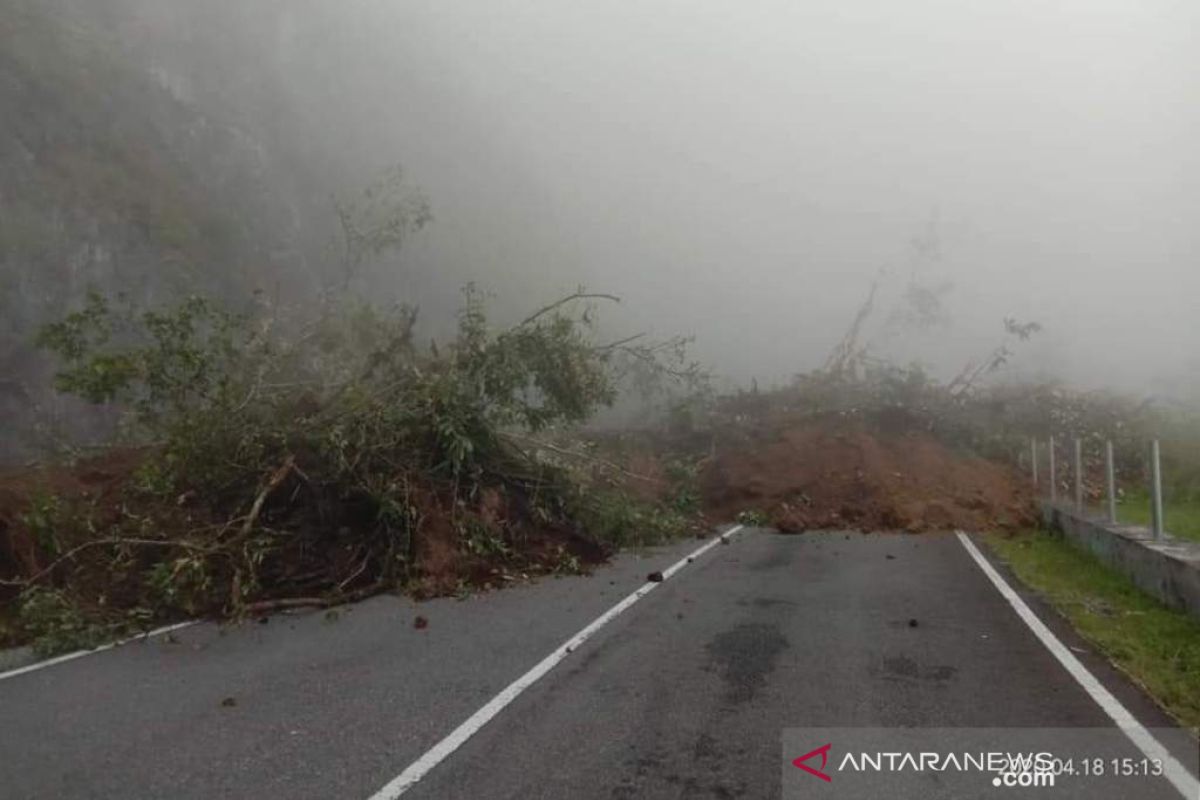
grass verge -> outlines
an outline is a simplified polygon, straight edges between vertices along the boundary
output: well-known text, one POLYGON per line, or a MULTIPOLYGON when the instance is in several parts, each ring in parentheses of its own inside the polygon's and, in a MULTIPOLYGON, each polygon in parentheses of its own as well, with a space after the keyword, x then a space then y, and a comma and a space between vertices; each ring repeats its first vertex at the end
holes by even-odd
MULTIPOLYGON (((1164 512, 1166 531, 1178 537, 1200 542, 1200 499, 1181 501, 1170 501, 1165 503, 1164 512)), ((1126 497, 1117 510, 1119 522, 1149 526, 1151 522, 1150 497, 1145 493, 1132 493, 1126 497)))
POLYGON ((991 550, 1007 563, 1018 578, 1049 601, 1057 611, 1067 618, 1078 632, 1149 693, 1169 713, 1189 728, 1200 726, 1200 622, 1185 613, 1169 609, 1090 555, 1048 532, 1024 532, 1010 537, 996 536, 986 539, 991 550))

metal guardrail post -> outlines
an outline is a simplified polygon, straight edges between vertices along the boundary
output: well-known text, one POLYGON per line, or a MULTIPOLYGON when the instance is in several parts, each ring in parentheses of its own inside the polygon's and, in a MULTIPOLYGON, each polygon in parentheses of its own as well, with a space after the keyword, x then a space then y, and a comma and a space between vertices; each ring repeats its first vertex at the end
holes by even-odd
POLYGON ((1074 457, 1073 462, 1075 503, 1076 511, 1081 514, 1084 510, 1083 481, 1082 466, 1082 440, 1077 436, 1074 440, 1074 457))
POLYGON ((1114 453, 1113 445, 1111 440, 1106 440, 1106 478, 1108 521, 1112 524, 1117 524, 1116 497, 1114 453))
POLYGON ((1152 528, 1155 541, 1163 539, 1164 528, 1160 455, 1160 444, 1158 439, 1152 440, 1151 451, 1152 528))
POLYGON ((1031 467, 1032 481, 1035 488, 1035 493, 1038 486, 1038 450, 1036 437, 1031 437, 1031 467))
POLYGON ((1051 503, 1057 502, 1057 483, 1056 466, 1054 437, 1050 436, 1048 442, 1049 469, 1050 489, 1050 499, 1051 503))

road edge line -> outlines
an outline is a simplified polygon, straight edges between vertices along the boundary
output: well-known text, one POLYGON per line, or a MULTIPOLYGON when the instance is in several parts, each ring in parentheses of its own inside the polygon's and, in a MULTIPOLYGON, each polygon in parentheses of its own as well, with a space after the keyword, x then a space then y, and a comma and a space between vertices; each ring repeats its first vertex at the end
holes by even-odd
POLYGON ((133 642, 146 640, 161 635, 186 628, 197 624, 202 620, 192 620, 161 627, 120 640, 101 645, 95 648, 72 652, 0 673, 0 681, 81 658, 87 656, 111 650, 133 642))
POLYGON ((967 552, 1004 598, 1040 641, 1141 752, 1148 758, 1161 760, 1165 775, 1173 786, 1188 800, 1200 799, 1200 782, 1167 750, 1153 736, 1080 661, 1037 616, 996 570, 963 531, 956 531, 957 537, 967 552))
POLYGON ((452 754, 527 689, 543 677, 602 628, 664 582, 711 549, 744 529, 739 523, 661 572, 662 581, 646 583, 605 612, 504 689, 410 765, 401 773, 371 796, 368 800, 395 800, 412 788, 440 763, 452 754))

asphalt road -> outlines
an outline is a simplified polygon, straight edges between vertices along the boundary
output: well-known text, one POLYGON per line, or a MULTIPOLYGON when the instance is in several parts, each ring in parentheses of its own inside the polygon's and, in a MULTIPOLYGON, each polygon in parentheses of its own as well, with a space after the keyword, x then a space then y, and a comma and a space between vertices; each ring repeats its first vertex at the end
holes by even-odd
MULTIPOLYGON (((405 798, 778 798, 788 751, 780 737, 788 728, 1111 728, 1111 721, 1021 621, 952 535, 811 534, 787 537, 756 530, 713 550, 616 618, 429 773, 405 798)), ((318 612, 224 630, 207 625, 0 681, 0 798, 368 798, 522 673, 660 569, 697 545, 689 542, 640 557, 626 555, 593 576, 553 579, 461 601, 378 598, 329 618, 318 612), (417 614, 429 619, 423 630, 413 626, 417 614)), ((1156 708, 1035 602, 1034 609, 1147 728, 1171 725, 1156 708)), ((896 782, 880 796, 935 796, 928 786, 910 791, 896 782)), ((1178 797, 1159 782, 1139 796, 1178 797)))

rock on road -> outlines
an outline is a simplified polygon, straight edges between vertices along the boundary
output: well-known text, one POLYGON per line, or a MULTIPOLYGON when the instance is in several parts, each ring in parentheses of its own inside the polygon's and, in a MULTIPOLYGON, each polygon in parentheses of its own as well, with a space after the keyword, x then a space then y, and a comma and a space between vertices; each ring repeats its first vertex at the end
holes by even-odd
MULTIPOLYGON (((1017 616, 953 535, 811 534, 788 536, 753 530, 706 554, 613 620, 429 773, 405 798, 773 798, 780 794, 781 732, 790 727, 916 727, 920 728, 1111 727, 1111 721, 1017 616)), ((554 579, 473 598, 420 603, 385 596, 332 615, 312 613, 222 629, 207 624, 0 681, 0 798, 368 798, 521 674, 663 567, 697 546, 689 541, 642 557, 624 555, 592 576, 554 579)), ((1035 612, 1081 657, 1088 668, 1149 728, 1172 723, 1034 601, 1035 612)))

